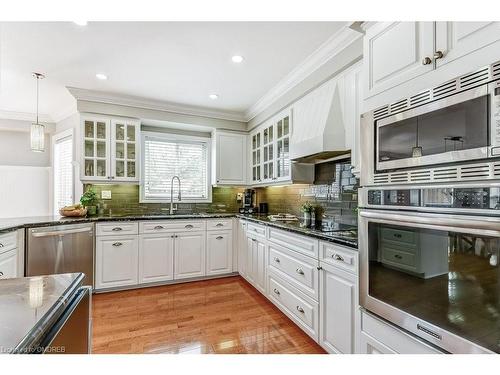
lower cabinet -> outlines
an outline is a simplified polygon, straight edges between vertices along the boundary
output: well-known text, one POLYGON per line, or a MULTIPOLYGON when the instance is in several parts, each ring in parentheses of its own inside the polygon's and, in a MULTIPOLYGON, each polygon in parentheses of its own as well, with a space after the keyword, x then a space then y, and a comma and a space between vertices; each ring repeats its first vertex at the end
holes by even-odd
POLYGON ((111 288, 134 285, 138 283, 138 261, 139 257, 138 244, 138 235, 131 235, 129 236, 113 236, 97 237, 96 242, 96 260, 95 285, 96 289, 100 289, 111 288))
POLYGON ((264 240, 250 236, 248 236, 247 243, 247 260, 246 264, 247 270, 247 280, 258 290, 266 296, 266 259, 266 244, 264 240))
POLYGON ((206 252, 207 256, 206 263, 206 275, 213 275, 226 274, 232 272, 232 254, 233 252, 232 231, 213 231, 207 233, 207 250, 206 252))
POLYGON ((174 279, 180 279, 205 276, 206 272, 205 261, 205 248, 206 232, 199 231, 201 232, 193 232, 179 233, 174 235, 175 242, 174 249, 174 279))
POLYGON ((173 280, 174 272, 174 235, 168 234, 144 234, 139 237, 139 283, 159 282, 164 281, 173 280))
POLYGON ((237 227, 237 235, 238 267, 238 271, 240 275, 246 278, 247 247, 246 226, 246 221, 239 219, 237 227))
POLYGON ((320 320, 321 318, 319 341, 320 345, 326 350, 331 353, 336 353, 353 354, 356 350, 356 338, 359 327, 358 289, 357 287, 358 279, 356 275, 337 268, 322 261, 320 275, 320 320))
POLYGON ((361 331, 360 338, 360 353, 365 354, 397 354, 397 352, 391 349, 369 335, 361 331))
POLYGON ((12 249, 0 254, 0 279, 13 278, 17 277, 17 271, 18 267, 17 258, 17 248, 12 249))

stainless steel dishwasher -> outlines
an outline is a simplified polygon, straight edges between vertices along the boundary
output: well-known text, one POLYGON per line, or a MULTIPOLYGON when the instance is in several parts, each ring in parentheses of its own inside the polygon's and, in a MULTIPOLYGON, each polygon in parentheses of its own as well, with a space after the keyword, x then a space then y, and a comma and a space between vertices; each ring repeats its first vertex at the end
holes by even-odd
POLYGON ((73 224, 33 228, 29 229, 27 235, 26 268, 26 276, 35 276, 53 274, 81 272, 85 274, 83 285, 94 285, 94 223, 86 223, 84 224, 73 224))

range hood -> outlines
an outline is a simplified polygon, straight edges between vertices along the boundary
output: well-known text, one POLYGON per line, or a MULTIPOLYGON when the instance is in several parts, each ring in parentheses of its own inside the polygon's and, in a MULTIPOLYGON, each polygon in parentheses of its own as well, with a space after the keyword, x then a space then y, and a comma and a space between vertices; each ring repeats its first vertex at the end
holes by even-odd
POLYGON ((315 163, 342 156, 349 157, 351 147, 346 144, 346 130, 345 117, 343 112, 345 95, 343 85, 336 79, 332 79, 299 100, 293 105, 293 129, 290 150, 290 157, 293 161, 303 163, 315 163))

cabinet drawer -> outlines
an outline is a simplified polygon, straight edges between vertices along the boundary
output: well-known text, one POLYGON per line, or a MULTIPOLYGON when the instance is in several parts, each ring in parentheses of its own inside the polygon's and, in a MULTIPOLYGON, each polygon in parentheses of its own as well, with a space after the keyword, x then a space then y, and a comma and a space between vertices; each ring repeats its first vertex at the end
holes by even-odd
POLYGON ((212 219, 207 221, 207 229, 208 231, 219 230, 231 230, 232 228, 232 220, 230 219, 212 219))
POLYGON ((397 242, 402 242, 408 244, 416 244, 416 233, 412 231, 398 229, 390 228, 381 228, 381 239, 385 240, 397 242))
POLYGON ((303 255, 271 243, 269 246, 269 259, 268 264, 271 271, 276 273, 292 285, 317 301, 319 297, 318 288, 319 272, 317 268, 318 266, 318 261, 303 255))
POLYGON ((6 251, 0 254, 0 279, 13 278, 17 277, 17 247, 8 251, 6 251))
POLYGON ((269 282, 269 299, 302 329, 311 337, 318 341, 319 335, 319 312, 318 303, 305 295, 278 277, 271 273, 268 278, 269 282))
POLYGON ((416 256, 413 254, 401 251, 386 247, 382 248, 382 259, 384 263, 389 263, 398 266, 403 266, 408 267, 413 269, 416 268, 416 256))
POLYGON ((0 253, 2 253, 15 248, 17 247, 17 231, 13 231, 8 233, 0 235, 0 253))
POLYGON ((103 236, 127 234, 127 235, 132 234, 138 234, 138 223, 134 222, 111 222, 107 223, 97 224, 96 229, 96 236, 103 236))
POLYGON ((252 223, 248 222, 247 227, 247 232, 263 238, 267 237, 266 236, 266 228, 265 226, 252 223))
POLYGON ((165 233, 199 231, 204 231, 206 227, 205 221, 180 220, 174 219, 176 220, 160 221, 145 221, 139 223, 139 233, 165 233))
POLYGON ((354 274, 358 275, 358 252, 354 250, 333 243, 325 242, 321 242, 321 261, 326 263, 331 264, 339 268, 354 274))
POLYGON ((269 240, 288 249, 293 250, 305 255, 318 259, 319 251, 319 240, 313 238, 295 234, 290 232, 277 229, 273 228, 269 228, 269 240))

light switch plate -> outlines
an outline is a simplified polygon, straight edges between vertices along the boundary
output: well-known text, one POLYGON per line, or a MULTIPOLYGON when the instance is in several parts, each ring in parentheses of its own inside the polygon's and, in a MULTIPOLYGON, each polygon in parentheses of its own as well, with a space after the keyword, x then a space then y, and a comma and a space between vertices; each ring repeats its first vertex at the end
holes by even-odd
POLYGON ((102 191, 101 192, 101 199, 111 199, 112 195, 111 191, 109 190, 104 190, 102 191))
POLYGON ((235 199, 239 202, 242 201, 243 197, 243 193, 237 193, 237 199, 235 199))

